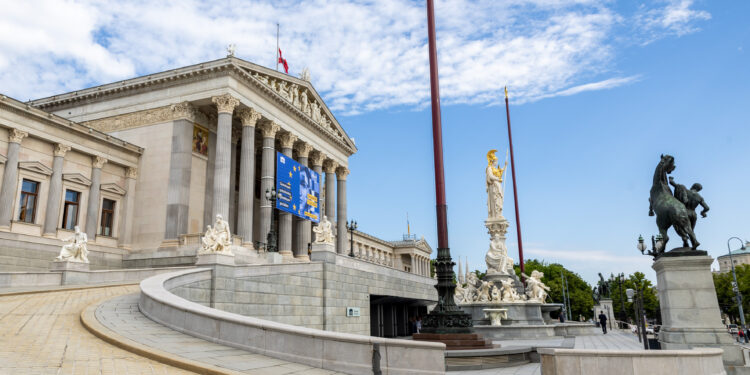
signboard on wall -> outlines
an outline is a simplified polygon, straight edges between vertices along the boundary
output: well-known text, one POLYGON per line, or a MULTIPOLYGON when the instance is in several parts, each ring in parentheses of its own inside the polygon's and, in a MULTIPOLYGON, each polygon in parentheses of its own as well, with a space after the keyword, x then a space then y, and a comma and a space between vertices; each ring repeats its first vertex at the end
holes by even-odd
POLYGON ((320 175, 311 169, 298 163, 290 157, 283 154, 277 151, 276 176, 276 189, 277 193, 276 206, 277 209, 293 214, 303 219, 318 223, 320 218, 319 200, 320 194, 320 175))

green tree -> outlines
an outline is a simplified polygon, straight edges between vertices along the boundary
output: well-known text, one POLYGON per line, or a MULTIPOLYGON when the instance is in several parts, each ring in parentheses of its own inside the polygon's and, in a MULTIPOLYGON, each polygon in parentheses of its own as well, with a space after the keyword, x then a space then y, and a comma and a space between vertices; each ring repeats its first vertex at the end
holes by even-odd
POLYGON ((613 304, 614 312, 618 319, 622 319, 621 314, 623 306, 621 304, 624 300, 624 308, 627 320, 634 321, 635 317, 634 303, 627 302, 626 289, 643 290, 643 296, 644 313, 648 319, 653 319, 657 321, 661 320, 659 302, 655 287, 650 280, 646 279, 645 275, 641 272, 636 272, 633 274, 629 275, 620 282, 614 275, 610 276, 610 293, 613 304))
MULTIPOLYGON (((729 316, 731 322, 739 323, 739 311, 735 294, 732 288, 733 276, 731 272, 714 273, 713 278, 719 305, 721 312, 729 316)), ((746 321, 749 321, 748 317, 748 313, 750 309, 750 304, 748 300, 750 297, 750 265, 737 265, 735 269, 739 291, 743 297, 742 302, 743 309, 746 321)))
MULTIPOLYGON (((548 300, 557 303, 562 303, 563 299, 561 273, 564 274, 567 281, 571 311, 571 318, 577 321, 579 316, 583 316, 585 319, 592 318, 593 301, 591 293, 592 287, 577 274, 567 269, 562 265, 557 263, 547 264, 542 261, 533 259, 525 262, 525 274, 530 275, 532 271, 536 270, 544 273, 542 280, 550 289, 548 300)), ((515 272, 520 278, 520 266, 514 265, 515 272)))

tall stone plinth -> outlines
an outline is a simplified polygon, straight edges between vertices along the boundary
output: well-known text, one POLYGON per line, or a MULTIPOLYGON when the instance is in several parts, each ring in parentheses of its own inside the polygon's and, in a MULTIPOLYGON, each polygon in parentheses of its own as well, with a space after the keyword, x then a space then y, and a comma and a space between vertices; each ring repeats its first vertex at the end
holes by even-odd
POLYGON ((603 312, 607 318, 607 328, 612 329, 615 325, 614 321, 615 319, 614 313, 613 300, 609 298, 602 298, 597 305, 594 306, 594 315, 595 321, 599 322, 598 318, 599 314, 603 312))
POLYGON ((675 257, 663 256, 656 260, 652 266, 657 274, 657 284, 663 325, 659 333, 659 339, 662 349, 669 350, 688 349, 698 347, 715 347, 724 349, 723 360, 725 365, 742 366, 744 362, 742 352, 721 323, 721 316, 710 267, 714 259, 709 256, 697 255, 675 257))

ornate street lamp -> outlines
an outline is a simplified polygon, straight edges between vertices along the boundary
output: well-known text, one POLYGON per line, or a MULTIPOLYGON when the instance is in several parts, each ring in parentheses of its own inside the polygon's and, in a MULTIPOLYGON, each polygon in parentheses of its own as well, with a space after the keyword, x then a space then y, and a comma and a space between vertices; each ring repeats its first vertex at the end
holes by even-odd
POLYGON ((727 245, 730 258, 730 261, 733 277, 732 289, 735 294, 740 316, 741 323, 741 327, 744 331, 746 325, 745 320, 742 304, 742 296, 739 290, 738 285, 735 269, 730 246, 730 242, 732 239, 736 239, 740 241, 742 245, 739 250, 745 250, 744 242, 740 238, 736 237, 730 237, 727 242, 727 245))
MULTIPOLYGON (((267 235, 266 250, 268 252, 277 252, 277 237, 276 232, 273 225, 273 219, 271 223, 270 229, 267 235)), ((273 214, 275 207, 275 203, 277 194, 275 188, 272 187, 271 189, 267 189, 265 193, 266 198, 271 202, 271 208, 273 214)))
POLYGON ((621 310, 620 314, 620 318, 621 322, 625 322, 626 316, 624 304, 625 300, 624 299, 622 286, 624 277, 624 273, 620 273, 618 276, 618 284, 620 292, 621 310))
POLYGON ((354 237, 354 232, 358 227, 357 222, 353 220, 352 220, 348 222, 347 227, 347 228, 350 232, 350 252, 349 256, 354 258, 353 245, 354 237))
POLYGON ((639 235, 637 248, 640 250, 643 255, 647 255, 651 256, 655 258, 660 254, 662 250, 664 245, 663 238, 660 233, 655 236, 652 236, 652 250, 648 250, 643 238, 642 235, 639 235))

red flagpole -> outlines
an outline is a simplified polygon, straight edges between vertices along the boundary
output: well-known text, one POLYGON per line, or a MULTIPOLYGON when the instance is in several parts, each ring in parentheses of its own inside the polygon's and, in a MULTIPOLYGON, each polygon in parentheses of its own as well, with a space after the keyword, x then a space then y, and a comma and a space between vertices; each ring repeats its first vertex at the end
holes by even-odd
POLYGON ((520 219, 519 214, 519 209, 517 193, 516 176, 515 171, 513 145, 512 141, 511 128, 509 109, 509 104, 507 90, 506 86, 505 91, 506 117, 507 117, 508 133, 511 163, 513 186, 515 213, 517 228, 517 236, 519 252, 519 260, 521 273, 525 273, 524 264, 522 240, 520 219))

